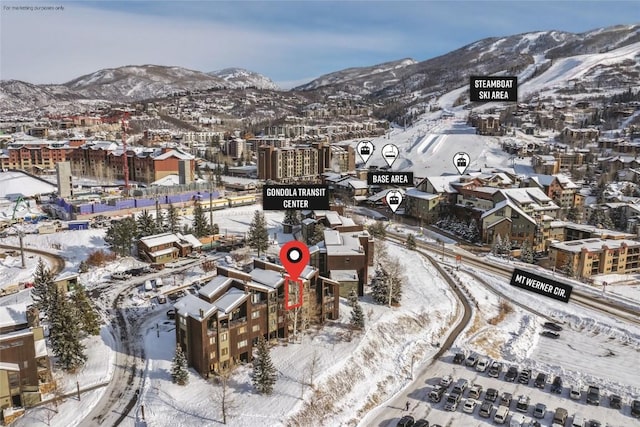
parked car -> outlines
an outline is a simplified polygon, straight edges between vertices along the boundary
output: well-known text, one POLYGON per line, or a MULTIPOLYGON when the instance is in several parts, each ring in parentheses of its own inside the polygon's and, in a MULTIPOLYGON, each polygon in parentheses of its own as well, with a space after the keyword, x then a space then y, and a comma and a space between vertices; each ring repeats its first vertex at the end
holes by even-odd
POLYGON ((521 412, 527 412, 529 407, 530 399, 530 397, 525 395, 521 395, 516 405, 516 409, 521 412))
POLYGON ((456 411, 458 405, 459 399, 459 395, 453 394, 449 394, 446 399, 444 406, 444 409, 448 411, 456 411))
POLYGON ((146 291, 148 292, 153 290, 155 288, 150 280, 146 280, 144 284, 144 291, 146 291))
POLYGON ((444 375, 446 376, 442 377, 439 383, 441 386, 445 387, 445 388, 450 386, 450 385, 453 381, 453 379, 451 375, 444 375))
POLYGON ((512 366, 510 367, 509 367, 506 374, 505 375, 504 379, 509 382, 514 382, 518 376, 518 371, 516 367, 512 366))
POLYGON ((131 278, 132 277, 131 274, 130 274, 126 272, 115 272, 111 274, 111 278, 115 280, 127 280, 131 278))
POLYGON ((631 403, 631 415, 636 418, 640 418, 640 400, 633 400, 631 403))
POLYGON ((592 385, 588 387, 586 400, 587 404, 589 404, 599 406, 600 402, 600 391, 599 387, 592 385))
POLYGON ((176 315, 175 309, 168 309, 166 313, 168 318, 171 319, 175 319, 175 313, 176 315))
POLYGON ((561 407, 557 407, 554 413, 553 421, 553 425, 556 425, 565 426, 567 418, 568 418, 568 414, 567 410, 561 407))
POLYGON ((465 359, 465 357, 464 353, 457 353, 454 355, 453 362, 455 364, 460 364, 464 363, 465 359))
POLYGON ((507 418, 509 414, 509 408, 508 408, 504 406, 499 406, 494 416, 494 423, 498 424, 502 424, 506 423, 507 418))
POLYGON ((546 405, 542 403, 537 403, 535 406, 533 413, 533 417, 541 419, 546 416, 546 405))
POLYGON ((612 394, 609 398, 609 407, 617 409, 621 409, 622 405, 622 400, 620 396, 619 395, 612 394))
POLYGON ((492 401, 490 402, 495 402, 498 396, 498 390, 497 390, 494 388, 488 388, 485 395, 485 400, 492 401))
POLYGON ((156 297, 158 304, 163 304, 167 303, 166 295, 160 294, 156 297))
POLYGON ((560 336, 560 334, 558 332, 545 330, 540 333, 542 336, 554 339, 558 339, 560 336))
POLYGON ((462 378, 458 380, 457 381, 454 386, 452 391, 457 394, 462 395, 468 386, 468 380, 462 378))
POLYGON ((601 423, 599 421, 592 419, 588 422, 587 426, 590 427, 601 427, 601 423))
POLYGON ((439 384, 438 384, 430 391, 429 395, 429 399, 433 402, 440 402, 446 390, 446 388, 439 384))
POLYGON ((585 427, 586 420, 581 414, 575 413, 577 414, 574 414, 571 425, 571 427, 585 427))
POLYGON ((570 398, 576 400, 580 400, 582 393, 581 385, 577 384, 575 384, 571 386, 571 387, 569 395, 570 398))
POLYGON ((483 386, 479 384, 474 384, 471 388, 468 394, 468 397, 474 399, 479 399, 481 394, 483 390, 483 386))
POLYGON ((502 370, 502 363, 495 361, 493 361, 489 368, 488 373, 490 377, 498 378, 502 370))
POLYGON ((490 418, 493 409, 493 405, 489 401, 485 401, 481 404, 479 412, 479 416, 485 418, 490 418))
POLYGON ((559 325, 555 323, 551 322, 545 322, 543 325, 544 328, 549 329, 553 331, 559 332, 562 331, 563 328, 559 325))
POLYGON ((508 407, 510 407, 510 406, 512 399, 512 394, 507 392, 503 392, 500 398, 500 405, 508 407))
POLYGON ((463 412, 471 414, 473 413, 475 409, 477 404, 476 400, 472 399, 473 398, 470 398, 466 399, 464 404, 463 407, 463 412))
POLYGON ((408 415, 404 415, 399 421, 397 425, 397 427, 411 427, 415 424, 415 420, 412 416, 408 415))
POLYGON ((413 426, 414 427, 429 427, 429 423, 427 420, 423 419, 418 419, 413 426))
POLYGON ((475 367, 476 371, 481 372, 485 372, 487 369, 490 363, 490 361, 488 358, 484 357, 483 356, 477 363, 475 367))
POLYGON ((531 370, 529 369, 523 369, 520 373, 520 374, 518 378, 518 382, 527 386, 529 382, 531 377, 531 370))
POLYGON ((509 427, 522 427, 526 425, 525 422, 526 424, 527 419, 521 414, 512 414, 509 425, 509 427))
POLYGON ((546 374, 542 373, 538 373, 538 374, 534 382, 534 386, 537 388, 544 389, 546 382, 546 374))
POLYGON ((478 360, 478 356, 474 354, 472 354, 468 356, 465 362, 465 365, 470 367, 474 367, 477 364, 478 360))

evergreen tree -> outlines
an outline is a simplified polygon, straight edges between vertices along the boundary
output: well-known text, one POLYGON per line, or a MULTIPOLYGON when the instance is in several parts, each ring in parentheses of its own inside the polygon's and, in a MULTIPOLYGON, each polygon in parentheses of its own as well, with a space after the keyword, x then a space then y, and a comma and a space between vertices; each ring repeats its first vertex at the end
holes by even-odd
POLYGON ((204 210, 200 202, 195 202, 193 214, 194 216, 193 223, 193 233, 197 238, 201 237, 206 236, 210 234, 211 228, 208 223, 204 210))
POLYGON ((507 235, 503 241, 502 252, 504 254, 508 257, 510 257, 512 248, 512 243, 509 235, 507 235))
POLYGON ((533 250, 529 241, 524 241, 521 248, 520 259, 522 261, 528 263, 534 263, 534 257, 533 250))
POLYGON ((358 296, 355 288, 351 288, 350 292, 348 296, 348 301, 350 306, 353 307, 358 301, 358 296))
POLYGON ((503 245, 501 236, 498 233, 495 238, 493 244, 491 253, 496 256, 501 254, 502 252, 503 245))
POLYGON ((359 329, 363 329, 365 325, 365 320, 363 311, 361 306, 357 300, 356 301, 351 312, 351 318, 350 322, 352 327, 359 329))
POLYGON ((285 210, 285 216, 283 222, 285 224, 295 225, 299 225, 301 223, 300 219, 300 215, 299 211, 292 209, 287 209, 289 210, 285 210))
POLYGON ((138 238, 149 236, 157 234, 157 226, 156 222, 149 212, 150 211, 144 209, 136 221, 137 229, 138 233, 137 234, 138 238))
POLYGON ((41 258, 39 258, 34 275, 33 287, 31 290, 31 296, 34 301, 37 308, 47 316, 50 316, 51 308, 52 303, 56 286, 53 281, 54 277, 52 273, 41 258))
POLYGON ((474 243, 478 241, 480 236, 480 233, 475 219, 471 219, 467 228, 467 238, 470 242, 474 243))
POLYGON ((567 213, 567 220, 572 221, 576 221, 578 220, 580 216, 580 212, 578 208, 576 207, 570 207, 567 213))
POLYGON ((189 380, 187 359, 179 343, 178 345, 177 343, 175 355, 172 362, 171 375, 173 383, 181 385, 186 385, 189 380))
POLYGON ((387 257, 384 260, 384 265, 379 264, 371 283, 372 292, 372 296, 375 301, 381 304, 398 305, 400 302, 402 291, 402 285, 404 284, 405 278, 402 272, 400 263, 397 258, 387 257))
POLYGON ((277 372, 272 362, 268 346, 266 341, 263 336, 260 336, 257 344, 257 354, 253 362, 253 369, 252 382, 257 391, 262 394, 271 394, 277 378, 277 372))
POLYGON ((413 234, 408 234, 406 241, 406 247, 411 250, 415 250, 416 248, 416 243, 415 238, 413 234))
POLYGON ((81 334, 78 310, 75 306, 68 301, 64 294, 54 287, 53 303, 49 317, 50 327, 50 333, 49 338, 53 354, 57 357, 57 362, 65 371, 74 372, 83 365, 87 358, 85 352, 85 346, 80 342, 81 334))
POLYGON ((99 335, 100 331, 100 322, 98 314, 95 309, 90 300, 83 285, 78 283, 71 297, 73 305, 78 312, 80 323, 82 328, 87 334, 94 335, 99 335))
POLYGON ((309 245, 315 245, 323 241, 324 241, 324 232, 326 228, 322 223, 316 223, 314 226, 313 232, 311 236, 308 236, 307 243, 309 245))
POLYGON ((376 238, 384 238, 386 235, 386 231, 385 226, 382 221, 376 221, 376 222, 367 226, 367 229, 372 236, 376 238))
POLYGON ((253 219, 248 232, 248 242, 250 247, 258 252, 258 258, 261 253, 267 250, 269 245, 269 238, 264 213, 260 211, 255 211, 253 219))
POLYGON ((167 209, 165 228, 164 226, 165 231, 172 233, 178 233, 180 229, 180 216, 178 208, 171 204, 170 203, 168 210, 167 209))
POLYGON ((567 258, 564 263, 562 267, 562 271, 569 277, 572 278, 576 275, 575 274, 573 263, 571 259, 567 258))
POLYGON ((112 251, 122 256, 129 256, 131 253, 131 249, 137 234, 137 225, 135 220, 131 217, 128 217, 121 220, 113 222, 107 231, 104 239, 112 251))

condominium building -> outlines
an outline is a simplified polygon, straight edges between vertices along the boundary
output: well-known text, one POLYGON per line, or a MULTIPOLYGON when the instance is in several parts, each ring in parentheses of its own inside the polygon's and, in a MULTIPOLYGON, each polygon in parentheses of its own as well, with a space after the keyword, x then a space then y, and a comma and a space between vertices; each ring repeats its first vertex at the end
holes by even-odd
POLYGON ((213 373, 220 373, 239 363, 252 361, 253 348, 261 336, 268 340, 288 338, 295 328, 302 330, 313 324, 322 324, 328 319, 337 319, 339 314, 338 282, 320 276, 317 268, 307 266, 300 276, 302 295, 299 294, 300 286, 291 283, 288 292, 289 297, 297 294, 300 298, 291 302, 302 302, 297 311, 286 309, 284 270, 282 266, 254 259, 253 269, 249 273, 229 268, 217 267, 217 276, 200 289, 197 296, 189 294, 176 302, 176 341, 185 352, 189 365, 206 378, 213 373))
POLYGON ((549 248, 549 258, 551 266, 558 270, 571 271, 575 277, 588 277, 599 274, 628 274, 640 271, 640 242, 626 239, 615 240, 609 239, 584 239, 551 244, 549 248))
POLYGON ((74 149, 66 142, 58 141, 36 140, 27 140, 23 141, 17 141, 9 144, 4 152, 0 156, 0 169, 21 169, 36 173, 40 170, 50 170, 55 168, 56 163, 69 160, 70 152, 74 149))

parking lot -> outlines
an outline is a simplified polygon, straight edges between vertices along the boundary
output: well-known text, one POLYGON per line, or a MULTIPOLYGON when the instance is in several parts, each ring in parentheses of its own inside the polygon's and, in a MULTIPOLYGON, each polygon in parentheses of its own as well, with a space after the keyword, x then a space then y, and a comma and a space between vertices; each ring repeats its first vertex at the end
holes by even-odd
MULTIPOLYGON (((514 414, 523 414, 528 421, 537 420, 543 426, 551 426, 555 409, 561 407, 568 411, 569 416, 565 425, 570 427, 574 414, 581 414, 587 420, 598 420, 602 425, 623 427, 640 425, 640 420, 631 417, 630 412, 631 399, 627 396, 623 396, 623 409, 613 409, 609 407, 609 391, 601 390, 601 401, 600 406, 586 405, 586 384, 583 384, 584 392, 579 400, 569 399, 569 393, 572 382, 570 378, 563 378, 563 387, 561 395, 550 392, 553 376, 547 376, 544 389, 534 387, 534 380, 539 372, 533 371, 530 380, 527 385, 517 382, 507 382, 504 378, 508 366, 503 366, 498 378, 489 377, 487 372, 479 372, 473 367, 453 363, 453 354, 443 360, 437 361, 433 367, 434 376, 428 379, 426 384, 411 395, 410 406, 408 413, 417 420, 421 418, 428 420, 430 425, 437 424, 444 426, 476 426, 495 425, 493 418, 500 403, 500 395, 504 392, 511 393, 513 398, 509 407, 510 414, 505 424, 508 426, 514 414), (444 394, 441 401, 436 403, 429 400, 428 394, 444 375, 452 375, 453 384, 447 388, 447 393, 451 391, 456 381, 461 378, 468 379, 468 387, 464 392, 456 410, 452 412, 444 410, 447 394, 444 394), (498 398, 493 402, 490 417, 485 419, 479 415, 480 404, 485 400, 487 388, 495 388, 498 392, 498 398), (480 384, 483 389, 472 413, 463 413, 463 407, 473 384, 480 384), (529 397, 529 406, 526 412, 516 411, 516 405, 521 394, 529 397), (533 418, 533 409, 538 402, 546 405, 547 413, 543 418, 533 418)), ((527 366, 517 366, 519 372, 527 366)))

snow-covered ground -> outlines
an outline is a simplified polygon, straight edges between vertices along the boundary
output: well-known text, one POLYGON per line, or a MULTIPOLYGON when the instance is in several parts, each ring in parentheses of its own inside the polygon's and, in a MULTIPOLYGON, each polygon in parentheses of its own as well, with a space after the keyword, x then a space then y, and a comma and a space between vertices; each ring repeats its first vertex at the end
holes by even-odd
POLYGON ((56 191, 56 186, 52 184, 47 183, 21 172, 15 171, 4 172, 0 171, 0 198, 10 197, 13 199, 19 195, 26 197, 30 197, 39 194, 51 193, 56 191))

